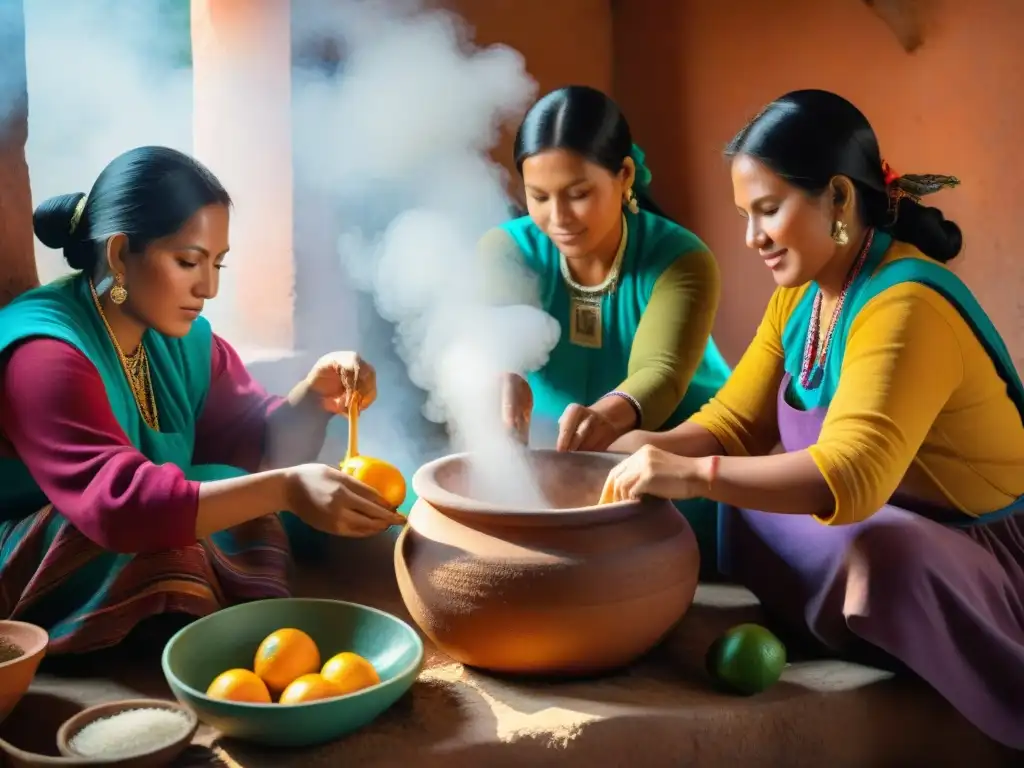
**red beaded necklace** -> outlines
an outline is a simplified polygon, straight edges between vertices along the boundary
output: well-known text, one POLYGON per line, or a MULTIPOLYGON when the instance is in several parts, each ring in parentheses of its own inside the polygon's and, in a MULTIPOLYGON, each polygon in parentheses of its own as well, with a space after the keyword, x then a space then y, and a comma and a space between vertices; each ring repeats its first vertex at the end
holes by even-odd
POLYGON ((850 269, 832 314, 831 322, 823 343, 819 347, 822 297, 820 290, 815 297, 807 333, 801 368, 800 383, 805 390, 813 390, 819 387, 823 378, 823 370, 836 325, 850 287, 862 269, 873 241, 874 229, 868 229, 862 249, 850 269))

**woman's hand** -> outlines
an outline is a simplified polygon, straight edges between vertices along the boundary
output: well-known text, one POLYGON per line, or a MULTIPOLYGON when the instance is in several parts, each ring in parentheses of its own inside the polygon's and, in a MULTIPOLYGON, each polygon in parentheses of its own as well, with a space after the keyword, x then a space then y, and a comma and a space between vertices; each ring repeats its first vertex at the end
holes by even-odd
POLYGON ((324 464, 305 464, 288 470, 288 489, 289 509, 307 524, 316 529, 332 535, 351 537, 366 537, 380 532, 393 525, 404 525, 405 518, 388 505, 373 489, 335 468, 324 464))
POLYGON ((504 424, 523 445, 528 444, 533 406, 533 394, 529 384, 523 377, 515 373, 505 373, 501 381, 502 415, 502 420, 504 424))
POLYGON ((646 444, 611 470, 605 484, 601 499, 605 502, 635 500, 644 495, 676 500, 684 500, 704 496, 710 488, 709 458, 696 459, 677 455, 646 444))
POLYGON ((307 391, 319 396, 325 411, 336 414, 347 414, 350 400, 353 395, 358 395, 358 406, 360 411, 365 410, 377 397, 375 368, 364 361, 354 352, 332 352, 320 358, 307 376, 305 382, 307 391))
POLYGON ((559 420, 559 430, 556 447, 560 451, 605 451, 621 435, 621 430, 608 418, 594 409, 574 403, 567 406, 559 420))

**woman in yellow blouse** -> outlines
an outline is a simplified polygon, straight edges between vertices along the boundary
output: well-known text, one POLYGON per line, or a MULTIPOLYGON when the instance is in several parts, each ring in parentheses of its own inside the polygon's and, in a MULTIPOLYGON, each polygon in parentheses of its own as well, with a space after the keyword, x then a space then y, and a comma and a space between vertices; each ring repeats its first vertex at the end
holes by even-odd
POLYGON ((1024 750, 1024 522, 1024 389, 1001 338, 965 285, 943 265, 961 252, 961 231, 936 209, 921 205, 919 196, 959 183, 950 176, 899 176, 884 163, 870 123, 851 103, 827 91, 797 91, 772 102, 729 145, 735 202, 746 223, 746 241, 761 257, 778 285, 753 342, 724 388, 697 415, 666 433, 632 432, 619 440, 612 449, 635 452, 612 472, 605 492, 619 499, 646 493, 676 499, 702 496, 720 502, 720 568, 753 591, 781 625, 836 652, 867 650, 898 661, 926 680, 991 738, 1024 750))

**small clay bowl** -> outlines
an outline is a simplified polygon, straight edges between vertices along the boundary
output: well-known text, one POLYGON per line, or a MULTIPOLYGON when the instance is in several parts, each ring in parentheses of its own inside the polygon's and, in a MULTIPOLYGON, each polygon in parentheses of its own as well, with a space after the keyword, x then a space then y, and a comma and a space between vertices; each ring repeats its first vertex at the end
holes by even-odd
POLYGON ((14 746, 0 738, 0 764, 6 768, 123 768, 134 768, 139 763, 83 758, 74 758, 46 755, 29 752, 14 746))
POLYGON ((16 645, 23 651, 21 656, 0 664, 0 720, 4 719, 22 698, 29 688, 44 656, 49 642, 48 633, 40 627, 26 622, 4 620, 0 622, 0 638, 16 645))
POLYGON ((189 746, 198 728, 198 719, 193 711, 175 702, 157 699, 136 699, 104 703, 83 710, 63 723, 57 732, 57 745, 61 754, 69 758, 88 759, 91 766, 116 766, 120 768, 161 768, 170 764, 189 746), (72 748, 71 743, 75 736, 88 725, 98 720, 110 717, 129 710, 159 708, 183 713, 187 716, 190 726, 183 736, 174 742, 149 752, 114 758, 81 755, 72 748))

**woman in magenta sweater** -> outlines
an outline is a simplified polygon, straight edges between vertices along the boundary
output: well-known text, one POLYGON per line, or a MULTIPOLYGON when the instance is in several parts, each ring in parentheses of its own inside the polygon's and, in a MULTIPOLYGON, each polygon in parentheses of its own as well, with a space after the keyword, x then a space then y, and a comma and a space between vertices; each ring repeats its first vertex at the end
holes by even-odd
POLYGON ((354 353, 333 353, 322 358, 286 398, 272 397, 251 378, 233 348, 214 334, 201 314, 205 301, 216 297, 220 269, 227 266, 229 195, 212 174, 192 158, 163 147, 141 147, 116 158, 100 175, 89 194, 64 195, 44 201, 33 214, 36 234, 45 245, 62 250, 74 274, 24 294, 0 311, 0 434, 5 448, 0 459, 0 617, 33 621, 50 631, 52 653, 91 651, 118 643, 143 619, 163 612, 202 616, 237 601, 288 595, 289 546, 278 511, 290 510, 307 526, 334 535, 367 536, 404 521, 371 490, 331 467, 316 463, 328 422, 357 392, 364 407, 376 396, 374 370, 354 353))

